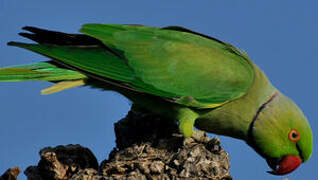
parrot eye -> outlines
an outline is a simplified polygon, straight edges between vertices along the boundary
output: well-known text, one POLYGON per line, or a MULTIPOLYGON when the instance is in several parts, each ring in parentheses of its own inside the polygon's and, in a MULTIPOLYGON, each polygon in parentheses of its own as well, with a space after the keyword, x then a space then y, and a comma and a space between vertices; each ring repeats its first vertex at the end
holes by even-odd
POLYGON ((289 133, 289 138, 290 140, 295 142, 299 140, 300 138, 300 134, 296 129, 292 129, 289 133))

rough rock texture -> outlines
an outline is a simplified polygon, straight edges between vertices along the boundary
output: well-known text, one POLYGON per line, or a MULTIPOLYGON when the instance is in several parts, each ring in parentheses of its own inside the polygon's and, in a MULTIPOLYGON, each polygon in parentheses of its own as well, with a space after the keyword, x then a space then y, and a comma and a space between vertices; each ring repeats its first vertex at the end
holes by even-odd
POLYGON ((98 162, 93 153, 87 148, 82 147, 79 145, 68 145, 66 146, 58 146, 54 148, 50 147, 43 148, 40 152, 41 159, 38 164, 38 166, 31 166, 26 169, 25 172, 29 180, 44 179, 42 180, 51 179, 68 179, 74 174, 78 172, 79 170, 89 168, 98 169, 98 162))
POLYGON ((196 131, 194 138, 185 139, 179 134, 177 125, 173 122, 165 120, 151 114, 137 112, 131 111, 126 118, 115 124, 116 140, 117 148, 110 152, 109 159, 102 162, 100 170, 103 176, 110 177, 117 179, 190 179, 190 178, 197 179, 231 179, 229 172, 229 156, 221 147, 218 138, 211 139, 201 131, 196 131))
POLYGON ((29 180, 64 180, 68 179, 75 180, 104 180, 163 179, 223 179, 225 180, 232 179, 229 173, 229 155, 222 149, 218 138, 209 139, 204 132, 196 131, 193 138, 184 139, 178 132, 178 126, 173 122, 162 119, 149 113, 130 111, 128 115, 122 120, 115 124, 116 142, 117 146, 110 154, 108 159, 103 161, 99 166, 95 157, 90 150, 79 145, 70 145, 44 148, 40 152, 41 159, 37 166, 31 166, 26 169, 25 173, 29 180))
POLYGON ((17 177, 21 171, 18 167, 13 167, 15 168, 11 168, 6 171, 1 177, 0 175, 0 180, 17 180, 17 177))

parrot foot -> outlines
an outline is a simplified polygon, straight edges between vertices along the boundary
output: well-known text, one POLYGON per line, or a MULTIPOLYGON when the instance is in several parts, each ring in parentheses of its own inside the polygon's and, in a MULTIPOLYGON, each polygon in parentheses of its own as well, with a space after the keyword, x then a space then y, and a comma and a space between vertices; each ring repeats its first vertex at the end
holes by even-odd
POLYGON ((179 123, 179 129, 180 133, 182 133, 186 138, 190 138, 192 136, 193 132, 194 121, 188 120, 180 120, 179 123))
POLYGON ((183 109, 182 108, 179 112, 179 131, 185 136, 183 137, 190 138, 193 134, 193 130, 195 121, 198 116, 198 114, 187 108, 183 109))

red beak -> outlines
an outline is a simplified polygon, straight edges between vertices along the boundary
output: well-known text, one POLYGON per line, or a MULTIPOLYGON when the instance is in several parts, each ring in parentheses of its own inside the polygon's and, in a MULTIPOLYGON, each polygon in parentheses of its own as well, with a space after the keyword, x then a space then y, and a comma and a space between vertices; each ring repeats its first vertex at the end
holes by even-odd
POLYGON ((301 158, 297 156, 293 155, 287 155, 289 156, 284 156, 283 159, 279 160, 275 159, 268 159, 267 162, 269 166, 274 170, 272 171, 268 171, 268 173, 276 175, 284 175, 290 173, 296 169, 302 162, 301 158))

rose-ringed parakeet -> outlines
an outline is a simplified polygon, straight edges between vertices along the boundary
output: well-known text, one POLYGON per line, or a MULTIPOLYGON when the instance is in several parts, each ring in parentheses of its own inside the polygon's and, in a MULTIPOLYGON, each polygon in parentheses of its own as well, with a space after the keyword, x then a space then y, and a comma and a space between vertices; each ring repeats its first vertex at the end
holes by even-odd
POLYGON ((34 44, 12 42, 8 45, 24 48, 48 57, 52 60, 33 64, 8 67, 0 69, 0 81, 48 81, 56 83, 47 89, 42 90, 42 94, 48 94, 74 87, 88 85, 116 91, 124 95, 136 105, 164 117, 178 121, 180 132, 186 137, 191 137, 193 130, 193 126, 208 132, 242 139, 266 160, 272 169, 271 174, 282 175, 292 172, 303 162, 305 162, 311 157, 313 140, 310 126, 302 112, 293 101, 288 98, 271 85, 265 74, 250 60, 246 53, 242 52, 229 44, 208 36, 180 27, 175 26, 160 28, 136 25, 86 24, 80 30, 81 34, 69 34, 39 29, 32 27, 25 27, 26 32, 19 34, 38 43, 34 44))

